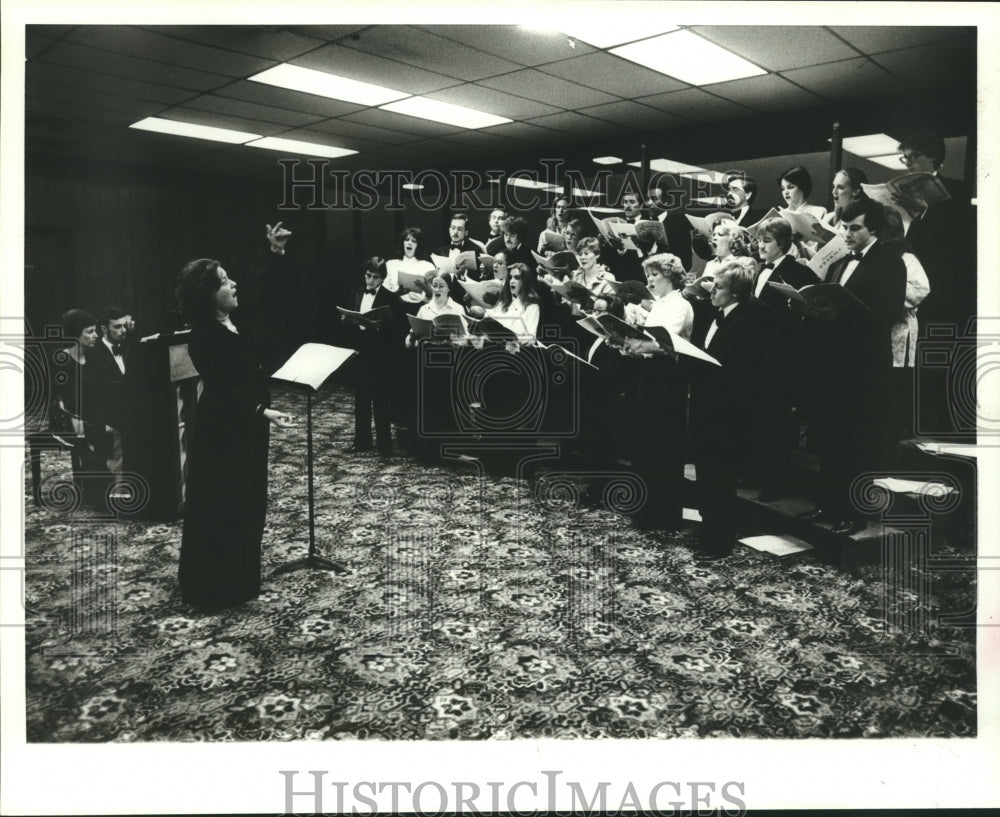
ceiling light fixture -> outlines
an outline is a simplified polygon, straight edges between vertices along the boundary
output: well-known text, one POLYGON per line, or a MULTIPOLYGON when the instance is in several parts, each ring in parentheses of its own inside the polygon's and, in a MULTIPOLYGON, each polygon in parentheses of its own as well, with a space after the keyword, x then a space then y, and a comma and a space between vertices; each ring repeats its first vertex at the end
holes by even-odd
POLYGON ((250 133, 215 127, 188 123, 155 117, 148 117, 128 126, 135 129, 187 137, 223 142, 231 144, 241 144, 262 137, 258 134, 250 133))
POLYGON ((359 151, 309 142, 273 137, 266 137, 253 142, 249 142, 246 146, 277 151, 332 158, 338 158, 355 154, 359 151))
POLYGON ((614 156, 602 156, 593 158, 592 161, 597 164, 606 165, 620 164, 623 160, 621 158, 614 156))
POLYGON ((252 81, 338 100, 369 106, 375 106, 407 97, 409 94, 381 86, 350 79, 325 72, 288 64, 281 64, 248 78, 252 81))
POLYGON ((645 67, 696 86, 722 82, 755 76, 766 75, 766 71, 743 58, 687 30, 681 30, 611 49, 609 53, 615 54, 645 67))
POLYGON ((473 129, 509 123, 513 120, 462 106, 416 96, 379 106, 380 110, 384 110, 404 115, 438 122, 444 124, 473 129))
POLYGON ((678 25, 647 25, 648 19, 638 26, 632 15, 622 14, 615 18, 603 17, 599 20, 583 19, 579 24, 568 27, 559 25, 560 30, 568 36, 598 48, 607 48, 633 42, 640 39, 677 30, 678 25))

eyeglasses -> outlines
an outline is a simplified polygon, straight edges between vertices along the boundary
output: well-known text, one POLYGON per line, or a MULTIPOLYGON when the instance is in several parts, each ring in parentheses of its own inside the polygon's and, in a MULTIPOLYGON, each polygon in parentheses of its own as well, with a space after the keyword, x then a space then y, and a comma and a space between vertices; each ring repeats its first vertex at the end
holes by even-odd
POLYGON ((899 157, 899 160, 902 164, 907 165, 912 164, 915 160, 924 156, 924 154, 920 153, 904 153, 899 157))

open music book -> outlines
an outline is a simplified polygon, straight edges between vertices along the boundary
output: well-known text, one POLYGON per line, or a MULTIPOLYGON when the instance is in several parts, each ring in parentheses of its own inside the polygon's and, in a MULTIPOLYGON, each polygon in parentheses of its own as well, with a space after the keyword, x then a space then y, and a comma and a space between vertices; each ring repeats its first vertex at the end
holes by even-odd
POLYGON ((686 356, 713 364, 717 366, 722 366, 719 361, 681 336, 661 326, 645 326, 644 331, 652 339, 656 341, 665 353, 674 353, 686 356))
POLYGON ((391 307, 385 306, 376 308, 364 313, 354 311, 338 306, 338 310, 346 322, 356 325, 363 326, 374 326, 392 320, 394 316, 391 307))
POLYGON ((567 300, 586 308, 591 308, 595 299, 595 295, 585 286, 577 282, 567 279, 567 280, 551 285, 551 290, 567 300))
POLYGON ((545 229, 543 236, 543 246, 555 252, 566 250, 566 244, 565 239, 561 233, 545 229))
POLYGON ((843 236, 837 235, 818 250, 808 262, 807 266, 822 280, 826 280, 830 267, 837 261, 850 253, 843 236))
POLYGON ((467 334, 466 327, 463 321, 463 317, 455 314, 442 314, 431 320, 421 319, 411 315, 407 315, 407 319, 414 334, 418 339, 428 339, 434 337, 463 337, 467 334))
POLYGON ((838 235, 835 231, 823 224, 812 215, 807 213, 791 212, 786 209, 782 209, 778 213, 780 217, 790 224, 794 233, 801 235, 803 241, 816 242, 822 247, 838 235))
POLYGON ((472 300, 474 304, 486 309, 494 307, 504 286, 500 281, 493 279, 485 281, 460 280, 459 283, 472 300))
POLYGON ((557 272, 566 273, 578 267, 578 261, 577 257, 574 253, 567 250, 563 250, 555 253, 547 258, 534 251, 532 253, 538 265, 539 271, 543 270, 557 272))
POLYGON ((430 286, 426 279, 427 273, 416 273, 405 271, 398 271, 398 280, 400 287, 408 292, 423 295, 430 296, 431 292, 430 286))
POLYGON ((921 214, 928 206, 951 198, 945 186, 935 174, 924 172, 914 172, 905 174, 882 184, 862 184, 862 188, 868 197, 900 212, 905 224, 921 214), (896 201, 897 196, 905 201, 896 201))
POLYGON ((640 303, 644 300, 654 300, 653 295, 645 285, 638 281, 630 280, 628 281, 609 281, 608 283, 618 297, 629 303, 640 303))
POLYGON ((767 285, 773 287, 790 299, 817 308, 833 307, 837 312, 850 308, 869 309, 866 305, 852 293, 840 284, 832 283, 825 283, 809 285, 798 290, 787 284, 768 281, 767 285))
POLYGON ((324 344, 305 343, 270 377, 277 380, 308 386, 317 391, 329 377, 357 352, 353 350, 324 344))
POLYGON ((523 318, 516 316, 507 317, 500 316, 498 317, 486 317, 477 321, 470 320, 470 333, 488 338, 489 340, 501 342, 518 341, 529 334, 523 318))
POLYGON ((686 214, 685 216, 693 228, 707 240, 711 240, 714 228, 718 222, 732 217, 730 213, 719 212, 709 214, 703 217, 686 214))

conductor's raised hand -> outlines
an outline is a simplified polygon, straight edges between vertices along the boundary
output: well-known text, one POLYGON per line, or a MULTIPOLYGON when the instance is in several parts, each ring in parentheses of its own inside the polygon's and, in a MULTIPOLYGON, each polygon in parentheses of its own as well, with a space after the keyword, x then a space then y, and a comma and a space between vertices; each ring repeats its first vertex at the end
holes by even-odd
POLYGON ((279 253, 283 253, 288 240, 292 234, 291 231, 282 226, 283 222, 278 222, 274 225, 266 224, 266 234, 270 245, 273 252, 279 253))
POLYGON ((284 412, 274 409, 264 409, 263 416, 273 425, 279 428, 286 428, 295 426, 295 422, 292 416, 284 412))

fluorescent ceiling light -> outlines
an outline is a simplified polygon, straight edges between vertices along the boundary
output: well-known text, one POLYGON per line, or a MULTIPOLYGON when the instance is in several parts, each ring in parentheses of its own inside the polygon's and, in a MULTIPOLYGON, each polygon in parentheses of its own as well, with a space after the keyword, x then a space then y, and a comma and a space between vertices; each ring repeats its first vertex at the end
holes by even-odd
POLYGON ((154 117, 149 117, 129 125, 130 128, 181 136, 217 141, 233 144, 241 144, 252 140, 261 138, 260 135, 221 128, 193 124, 154 117))
POLYGON ((843 138, 842 143, 843 149, 857 156, 863 157, 884 156, 893 152, 897 157, 901 153, 898 149, 899 141, 885 134, 874 134, 864 136, 843 138))
POLYGON ((534 189, 543 190, 554 192, 562 192, 562 186, 553 185, 538 181, 521 177, 512 177, 506 179, 506 184, 510 186, 522 187, 534 189))
POLYGON ((598 164, 607 165, 618 164, 622 162, 621 158, 613 156, 605 156, 601 157, 597 157, 593 158, 593 162, 598 164))
POLYGON ((721 185, 725 185, 727 181, 727 174, 721 172, 704 169, 682 173, 679 175, 698 181, 706 181, 712 184, 721 185))
POLYGON ((403 189, 411 190, 415 190, 424 189, 424 185, 420 184, 411 183, 407 183, 402 185, 403 189))
POLYGON ((743 58, 687 30, 681 30, 611 49, 610 52, 648 68, 697 86, 762 75, 768 72, 743 58))
POLYGON ((592 207, 586 208, 588 211, 596 213, 619 213, 623 212, 623 209, 619 207, 601 206, 592 207))
MULTIPOLYGON (((649 164, 651 171, 673 173, 696 172, 701 172, 702 168, 688 164, 667 159, 659 158, 650 160, 649 164)), ((629 166, 641 168, 641 162, 629 162, 629 166)))
POLYGON ((492 126, 511 122, 514 120, 453 104, 415 96, 396 102, 378 106, 383 110, 451 125, 472 129, 492 126))
POLYGON ((247 146, 271 150, 317 156, 328 158, 337 158, 358 153, 353 150, 309 142, 273 137, 268 137, 247 143, 247 146))
POLYGON ((560 30, 568 36, 599 48, 605 48, 633 42, 642 38, 677 30, 677 25, 649 25, 649 18, 638 20, 632 15, 623 13, 615 17, 603 17, 598 21, 593 19, 583 18, 579 24, 568 28, 563 24, 559 25, 560 30))
POLYGON ((873 156, 863 157, 869 161, 897 171, 903 172, 904 166, 899 159, 900 153, 896 152, 892 154, 883 156, 873 156))
POLYGON ((354 80, 324 72, 288 64, 282 64, 250 77, 251 81, 368 106, 374 106, 404 98, 409 94, 384 87, 354 80))
POLYGON ((572 188, 571 195, 577 197, 596 197, 602 195, 601 192, 578 188, 572 188))
POLYGON ((725 207, 727 203, 726 197, 697 197, 692 200, 696 203, 704 206, 715 207, 725 207))

